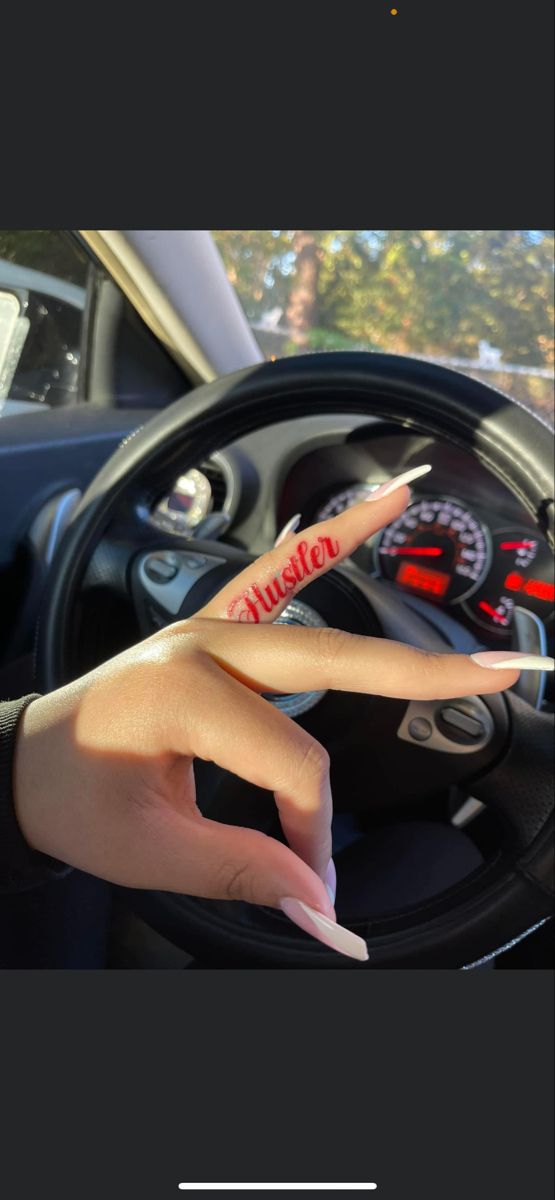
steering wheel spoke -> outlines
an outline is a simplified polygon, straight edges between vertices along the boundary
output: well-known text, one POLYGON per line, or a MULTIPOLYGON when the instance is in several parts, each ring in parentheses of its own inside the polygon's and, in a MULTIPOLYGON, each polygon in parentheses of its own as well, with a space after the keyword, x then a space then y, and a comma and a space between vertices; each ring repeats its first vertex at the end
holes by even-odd
POLYGON ((129 585, 132 598, 142 631, 146 635, 184 616, 190 606, 186 603, 192 590, 198 595, 198 586, 203 580, 205 587, 213 585, 214 593, 218 590, 221 568, 227 566, 228 560, 224 552, 215 553, 204 550, 200 551, 194 543, 189 543, 186 549, 151 548, 135 556, 130 570, 129 585))

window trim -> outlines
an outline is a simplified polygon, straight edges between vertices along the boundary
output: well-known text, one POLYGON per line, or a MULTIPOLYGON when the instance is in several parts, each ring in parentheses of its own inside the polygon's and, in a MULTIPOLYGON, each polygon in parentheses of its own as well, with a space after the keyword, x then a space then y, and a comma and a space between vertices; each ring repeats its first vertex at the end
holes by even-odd
POLYGON ((151 331, 171 355, 186 375, 196 383, 210 382, 218 376, 183 322, 175 312, 151 273, 120 230, 78 230, 78 234, 127 297, 151 331))

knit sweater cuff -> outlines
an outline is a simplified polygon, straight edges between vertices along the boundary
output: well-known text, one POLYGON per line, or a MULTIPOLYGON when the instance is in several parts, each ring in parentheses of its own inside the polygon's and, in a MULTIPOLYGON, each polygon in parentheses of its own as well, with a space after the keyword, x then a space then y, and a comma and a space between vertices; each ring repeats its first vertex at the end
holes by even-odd
POLYGON ((0 892, 23 891, 64 875, 71 870, 69 866, 31 848, 24 838, 16 818, 13 791, 13 767, 19 722, 27 706, 34 700, 39 698, 38 694, 32 694, 17 700, 0 703, 0 892))

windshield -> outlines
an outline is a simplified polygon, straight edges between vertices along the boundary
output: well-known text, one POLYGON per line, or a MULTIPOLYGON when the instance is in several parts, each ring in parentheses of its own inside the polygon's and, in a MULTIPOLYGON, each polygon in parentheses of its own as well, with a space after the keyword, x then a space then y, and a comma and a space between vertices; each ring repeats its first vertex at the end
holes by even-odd
POLYGON ((553 231, 488 231, 378 230, 368 231, 212 231, 228 273, 263 354, 268 358, 323 350, 360 349, 405 354, 428 359, 465 372, 508 393, 552 423, 554 412, 554 282, 553 231))

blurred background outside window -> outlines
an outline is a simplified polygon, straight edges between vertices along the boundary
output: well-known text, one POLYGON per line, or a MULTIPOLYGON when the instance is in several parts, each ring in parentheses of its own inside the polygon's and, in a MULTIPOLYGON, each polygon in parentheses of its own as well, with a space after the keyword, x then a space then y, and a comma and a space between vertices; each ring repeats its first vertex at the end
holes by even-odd
POLYGON ((431 360, 466 373, 504 391, 552 423, 554 414, 554 231, 315 230, 211 231, 249 322, 265 358, 324 350, 357 349, 404 354, 431 360))

